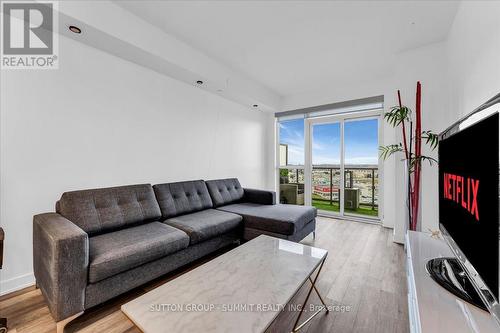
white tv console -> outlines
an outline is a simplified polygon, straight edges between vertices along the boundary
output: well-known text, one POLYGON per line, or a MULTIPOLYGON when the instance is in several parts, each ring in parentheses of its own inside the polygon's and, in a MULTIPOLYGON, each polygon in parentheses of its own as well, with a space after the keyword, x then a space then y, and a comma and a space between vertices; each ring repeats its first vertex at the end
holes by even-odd
POLYGON ((410 332, 415 333, 445 333, 449 332, 458 333, 462 332, 487 333, 500 332, 500 326, 490 314, 462 300, 449 292, 434 281, 427 272, 425 266, 428 260, 437 257, 453 257, 452 253, 444 240, 433 238, 427 233, 408 231, 405 244, 407 260, 408 302, 409 310, 410 332))

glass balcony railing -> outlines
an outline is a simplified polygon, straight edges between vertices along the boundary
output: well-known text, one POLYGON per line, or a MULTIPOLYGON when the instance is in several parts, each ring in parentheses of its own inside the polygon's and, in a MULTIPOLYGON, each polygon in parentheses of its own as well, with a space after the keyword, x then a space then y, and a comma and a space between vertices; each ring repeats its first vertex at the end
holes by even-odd
POLYGON ((279 199, 280 203, 302 205, 304 205, 304 169, 292 169, 280 168, 280 197, 279 199))
MULTIPOLYGON (((371 166, 346 166, 345 170, 344 185, 344 214, 349 215, 360 215, 368 217, 378 217, 378 191, 379 187, 378 168, 371 166)), ((341 180, 339 167, 335 167, 313 166, 312 175, 312 205, 321 210, 333 212, 340 212, 340 194, 341 188, 340 184, 341 180)), ((304 205, 304 169, 290 169, 282 168, 280 171, 280 203, 304 205)))

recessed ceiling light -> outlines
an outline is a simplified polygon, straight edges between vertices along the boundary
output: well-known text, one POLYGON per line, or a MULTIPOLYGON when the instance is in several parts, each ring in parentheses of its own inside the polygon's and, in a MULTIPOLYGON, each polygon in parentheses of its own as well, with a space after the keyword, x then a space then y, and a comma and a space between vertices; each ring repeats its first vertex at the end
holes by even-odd
POLYGON ((203 83, 203 81, 201 80, 199 80, 195 82, 199 85, 202 85, 203 83))
POLYGON ((79 34, 82 32, 81 29, 75 26, 71 25, 70 27, 69 25, 69 30, 74 33, 79 34))
POLYGON ((254 104, 253 106, 254 108, 258 107, 258 104, 254 104))

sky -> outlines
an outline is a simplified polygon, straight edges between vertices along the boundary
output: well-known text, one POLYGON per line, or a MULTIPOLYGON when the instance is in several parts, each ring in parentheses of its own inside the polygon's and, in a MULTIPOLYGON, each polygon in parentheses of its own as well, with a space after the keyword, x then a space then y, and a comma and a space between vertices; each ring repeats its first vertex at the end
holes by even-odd
MULTIPOLYGON (((345 164, 378 164, 378 119, 367 119, 369 120, 346 121, 344 126, 345 144, 345 164)), ((312 154, 313 158, 313 165, 328 164, 340 164, 340 123, 331 123, 329 124, 317 124, 313 126, 312 154)), ((304 165, 304 119, 296 119, 280 122, 280 143, 284 144, 288 144, 288 165, 304 165)))

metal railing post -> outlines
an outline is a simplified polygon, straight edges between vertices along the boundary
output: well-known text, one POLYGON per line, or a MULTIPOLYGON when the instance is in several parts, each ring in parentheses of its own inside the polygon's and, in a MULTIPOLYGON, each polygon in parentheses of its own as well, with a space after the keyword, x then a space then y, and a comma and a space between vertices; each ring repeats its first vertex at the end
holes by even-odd
POLYGON ((330 168, 330 205, 333 205, 333 168, 330 168))
POLYGON ((375 169, 372 169, 372 210, 374 210, 375 204, 375 194, 374 196, 375 188, 375 169))

